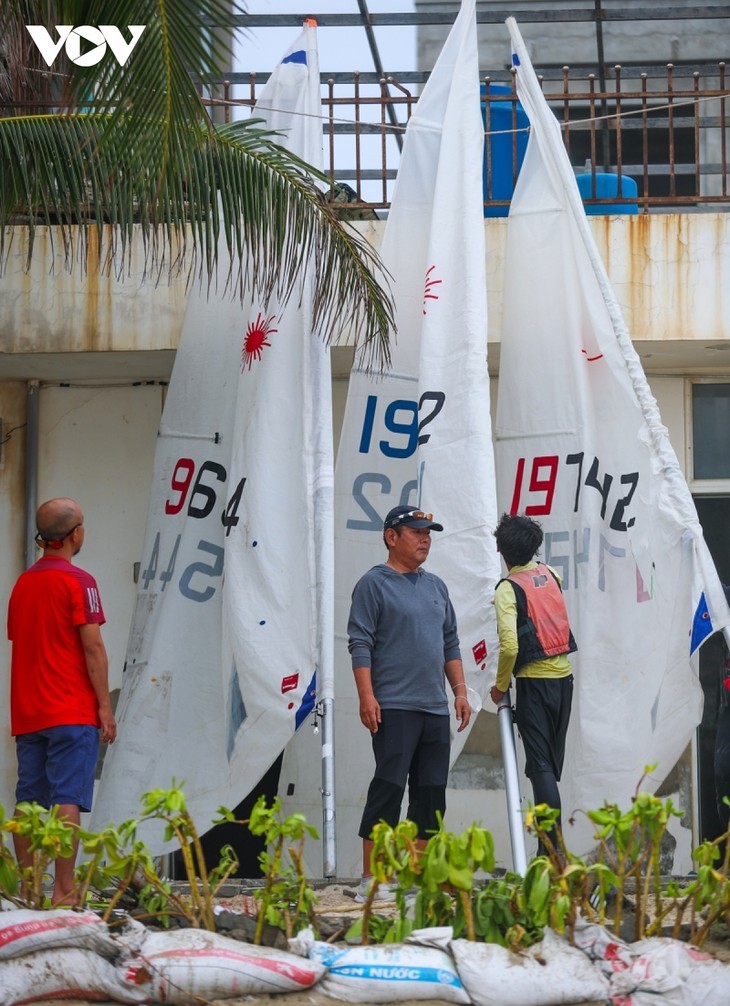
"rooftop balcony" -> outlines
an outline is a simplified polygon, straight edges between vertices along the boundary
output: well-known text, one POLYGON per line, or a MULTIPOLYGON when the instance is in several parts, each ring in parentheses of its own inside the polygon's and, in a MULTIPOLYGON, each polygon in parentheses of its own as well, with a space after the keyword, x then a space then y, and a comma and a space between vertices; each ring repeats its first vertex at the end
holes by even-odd
MULTIPOLYGON (((561 123, 566 147, 577 174, 590 173, 582 188, 585 203, 595 212, 636 210, 643 213, 697 209, 728 210, 730 206, 728 187, 728 82, 725 64, 606 67, 603 81, 584 68, 536 68, 549 105, 561 123), (601 175, 616 174, 616 193, 608 197, 601 194, 601 175)), ((428 74, 421 71, 383 76, 367 73, 322 75, 322 110, 326 165, 335 196, 355 218, 389 208, 403 134, 428 74)), ((485 216, 506 215, 510 199, 504 197, 505 180, 510 188, 517 174, 527 132, 509 70, 482 77, 485 135, 485 216)), ((208 103, 223 109, 226 120, 248 116, 267 75, 236 73, 221 81, 219 94, 208 103)))

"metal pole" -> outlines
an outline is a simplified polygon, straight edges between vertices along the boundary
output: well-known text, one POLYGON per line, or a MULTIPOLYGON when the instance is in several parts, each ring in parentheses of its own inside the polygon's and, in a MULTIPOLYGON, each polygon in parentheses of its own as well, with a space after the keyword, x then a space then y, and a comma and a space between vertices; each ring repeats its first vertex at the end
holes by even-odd
POLYGON ((334 698, 324 698, 322 702, 322 785, 323 811, 323 870, 325 878, 330 879, 336 877, 335 767, 334 760, 334 698))
POLYGON ((599 74, 599 85, 602 96, 600 102, 602 120, 601 127, 603 168, 603 172, 609 172, 611 164, 609 126, 607 119, 606 81, 604 46, 603 41, 603 22, 604 14, 600 0, 595 0, 597 53, 599 74))
MULTIPOLYGON (((374 66, 381 79, 384 79, 384 71, 375 35, 372 26, 371 16, 368 9, 366 0, 358 0, 358 6, 367 38, 374 66)), ((396 127, 394 135, 400 151, 403 146, 403 139, 394 105, 390 101, 386 106, 391 124, 396 127)), ((386 90, 389 92, 386 84, 386 90)))
POLYGON ((25 490, 24 494, 25 512, 25 556, 26 568, 32 566, 36 559, 37 549, 35 542, 36 528, 35 517, 38 504, 37 495, 37 487, 39 424, 39 381, 30 381, 27 388, 26 409, 25 475, 25 490))
POLYGON ((526 874, 527 861, 516 753, 510 692, 508 688, 497 706, 504 769, 509 828, 514 872, 522 877, 526 874))

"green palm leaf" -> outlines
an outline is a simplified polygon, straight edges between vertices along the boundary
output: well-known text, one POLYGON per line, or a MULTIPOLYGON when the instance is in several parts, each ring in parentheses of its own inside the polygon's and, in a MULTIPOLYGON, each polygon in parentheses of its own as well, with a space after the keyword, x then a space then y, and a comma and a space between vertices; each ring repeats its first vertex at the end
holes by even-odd
MULTIPOLYGON (((37 226, 60 225, 68 262, 72 265, 80 241, 82 256, 88 252, 88 230, 94 227, 106 266, 121 272, 135 230, 142 230, 149 270, 187 271, 211 279, 217 272, 219 239, 223 235, 230 259, 220 265, 241 298, 247 293, 284 301, 297 292, 307 265, 314 276, 313 326, 328 342, 346 336, 363 345, 371 363, 382 364, 389 360, 389 337, 395 326, 380 262, 369 244, 335 217, 321 193, 324 180, 250 120, 215 129, 208 117, 190 73, 204 83, 220 66, 225 52, 209 25, 230 23, 230 12, 223 0, 201 0, 191 5, 175 0, 86 0, 30 3, 26 0, 10 13, 0 8, 0 37, 20 41, 19 14, 30 24, 116 24, 126 34, 128 24, 147 25, 123 69, 110 57, 91 67, 78 67, 58 57, 46 96, 58 104, 49 114, 31 114, 17 97, 16 115, 0 117, 0 263, 7 250, 9 232, 18 222, 29 229, 29 257, 37 226), (59 78, 54 75, 58 65, 67 71, 59 78), (70 109, 90 109, 82 115, 70 109)), ((0 98, 12 98, 12 53, 0 43, 0 98)))

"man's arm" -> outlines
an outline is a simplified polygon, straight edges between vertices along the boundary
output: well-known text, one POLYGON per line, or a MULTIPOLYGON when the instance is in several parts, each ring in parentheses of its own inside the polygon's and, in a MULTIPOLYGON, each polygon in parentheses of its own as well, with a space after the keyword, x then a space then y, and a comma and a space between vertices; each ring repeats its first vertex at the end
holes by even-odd
POLYGON ((517 608, 514 590, 509 583, 502 583, 496 588, 494 600, 500 648, 499 653, 496 681, 490 692, 493 703, 498 704, 508 689, 518 653, 517 620, 517 608))
POLYGON ((372 733, 376 733, 381 719, 381 713, 379 704, 373 693, 370 667, 360 667, 353 670, 359 699, 359 710, 361 722, 372 733))
POLYGON ((99 705, 99 716, 101 724, 101 740, 105 743, 113 743, 116 737, 117 729, 116 721, 111 706, 108 682, 108 658, 101 634, 100 626, 96 623, 87 623, 79 626, 79 633, 84 653, 87 671, 99 705))
POLYGON ((371 663, 380 611, 377 593, 371 581, 364 576, 356 585, 353 591, 348 623, 348 647, 351 657, 353 672, 359 699, 359 711, 361 722, 372 733, 377 732, 381 717, 381 710, 373 691, 371 663))
POLYGON ((460 722, 457 732, 461 732, 468 725, 471 715, 471 709, 469 705, 463 667, 461 659, 447 660, 444 666, 445 674, 454 694, 454 705, 456 717, 460 722))

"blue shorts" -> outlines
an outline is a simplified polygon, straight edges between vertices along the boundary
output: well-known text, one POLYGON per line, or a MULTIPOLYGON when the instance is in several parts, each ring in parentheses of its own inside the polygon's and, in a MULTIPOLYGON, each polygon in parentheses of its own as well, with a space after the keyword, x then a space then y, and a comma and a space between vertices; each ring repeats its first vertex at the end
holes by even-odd
POLYGON ((18 781, 16 789, 16 803, 34 801, 47 809, 55 805, 76 805, 85 813, 91 809, 99 744, 99 733, 96 726, 88 725, 57 726, 16 736, 16 749, 18 764, 18 781))

